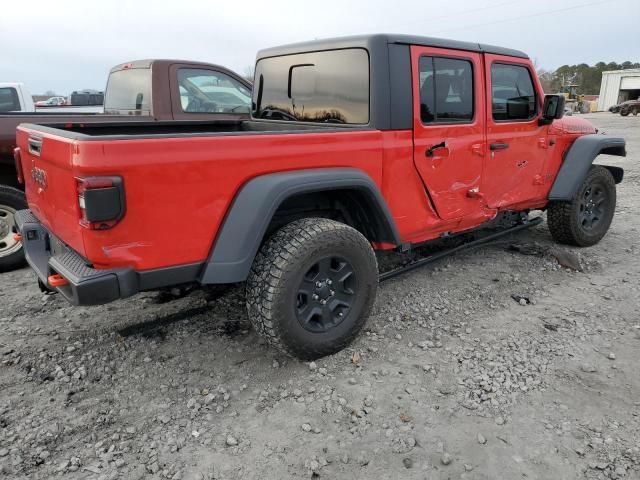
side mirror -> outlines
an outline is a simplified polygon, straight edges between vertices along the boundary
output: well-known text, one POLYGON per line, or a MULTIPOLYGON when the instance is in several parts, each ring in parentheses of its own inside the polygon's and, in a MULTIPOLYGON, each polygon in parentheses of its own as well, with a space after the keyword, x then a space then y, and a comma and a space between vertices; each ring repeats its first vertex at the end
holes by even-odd
POLYGON ((565 97, 562 95, 555 94, 551 95, 545 95, 545 96, 540 124, 544 125, 552 123, 554 120, 562 118, 564 116, 565 102, 565 97))

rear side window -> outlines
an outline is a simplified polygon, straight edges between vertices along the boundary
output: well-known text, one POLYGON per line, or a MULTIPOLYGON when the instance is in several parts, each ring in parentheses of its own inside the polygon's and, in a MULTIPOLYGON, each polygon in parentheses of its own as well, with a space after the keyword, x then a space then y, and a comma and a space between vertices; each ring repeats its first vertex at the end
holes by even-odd
POLYGON ((472 63, 467 60, 439 57, 420 57, 419 67, 420 81, 420 113, 422 122, 426 124, 433 123, 468 122, 472 121, 474 117, 474 95, 473 70, 472 63))
POLYGON ((19 99, 18 94, 15 88, 11 87, 4 87, 0 89, 0 112, 20 111, 20 103, 19 99))
POLYGON ((262 59, 257 63, 253 96, 253 116, 257 118, 323 123, 364 124, 369 123, 369 57, 366 50, 353 48, 282 56, 262 59))
POLYGON ((221 72, 203 69, 188 69, 184 68, 178 70, 177 75, 180 94, 181 107, 184 112, 191 113, 249 113, 251 104, 251 91, 238 81, 221 72))
POLYGON ((536 94, 529 70, 526 66, 494 63, 491 67, 492 105, 492 111, 493 119, 499 121, 511 121, 530 120, 536 116, 537 110, 536 94))
POLYGON ((150 68, 131 68, 112 72, 109 77, 105 99, 105 113, 129 112, 144 115, 150 115, 151 111, 151 101, 152 77, 150 68))

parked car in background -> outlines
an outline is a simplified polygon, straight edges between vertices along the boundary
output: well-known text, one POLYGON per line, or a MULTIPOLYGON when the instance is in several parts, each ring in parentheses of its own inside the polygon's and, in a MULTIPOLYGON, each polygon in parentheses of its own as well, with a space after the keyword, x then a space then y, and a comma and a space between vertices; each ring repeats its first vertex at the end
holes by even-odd
MULTIPOLYGON (((23 263, 22 243, 14 239, 15 228, 14 213, 26 205, 22 187, 18 181, 13 151, 16 145, 16 127, 22 123, 83 125, 88 131, 100 124, 108 124, 113 128, 126 122, 138 122, 143 129, 158 121, 183 120, 192 125, 199 125, 216 120, 237 121, 248 117, 251 104, 251 84, 241 76, 223 67, 206 63, 176 60, 144 60, 124 63, 111 69, 104 95, 104 108, 107 114, 102 113, 103 106, 70 106, 48 107, 36 112, 30 94, 22 84, 0 84, 0 271, 11 269, 23 263), (78 109, 98 108, 101 113, 82 113, 78 109)), ((73 92, 91 102, 92 93, 73 92)), ((25 175, 31 175, 32 171, 24 171, 25 175)))
POLYGON ((80 91, 74 91, 70 94, 68 104, 76 106, 102 106, 104 103, 104 92, 92 90, 82 90, 80 91))
POLYGON ((619 112, 621 116, 627 116, 630 114, 637 115, 640 111, 640 98, 635 100, 631 100, 624 102, 620 105, 619 112))
POLYGON ((67 101, 65 97, 61 96, 55 96, 45 100, 35 102, 35 107, 39 107, 62 106, 67 104, 67 101))

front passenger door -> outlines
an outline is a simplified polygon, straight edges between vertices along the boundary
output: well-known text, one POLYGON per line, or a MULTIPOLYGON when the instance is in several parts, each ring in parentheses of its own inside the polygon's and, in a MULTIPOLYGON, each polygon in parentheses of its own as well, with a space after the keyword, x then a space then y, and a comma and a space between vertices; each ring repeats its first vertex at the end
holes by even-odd
POLYGON ((512 57, 485 54, 485 62, 487 85, 487 149, 481 189, 489 207, 503 209, 538 198, 542 192, 542 181, 541 176, 548 151, 547 138, 547 127, 539 125, 538 121, 542 103, 541 88, 530 63, 526 61, 517 64, 512 57))

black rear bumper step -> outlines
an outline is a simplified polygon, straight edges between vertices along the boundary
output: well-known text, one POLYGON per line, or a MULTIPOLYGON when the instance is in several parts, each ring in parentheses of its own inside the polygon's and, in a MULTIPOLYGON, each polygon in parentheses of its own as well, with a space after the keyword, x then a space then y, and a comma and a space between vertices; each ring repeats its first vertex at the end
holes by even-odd
POLYGON ((16 212, 16 226, 22 235, 26 260, 36 273, 41 281, 50 288, 59 292, 70 302, 76 305, 94 305, 106 303, 133 295, 139 291, 137 283, 136 272, 132 269, 113 269, 103 270, 94 268, 76 252, 64 246, 63 251, 54 253, 51 247, 52 241, 64 245, 47 231, 29 209, 16 212), (59 274, 69 281, 68 285, 52 287, 48 284, 48 276, 59 274))
POLYGON ((65 245, 46 229, 30 210, 20 210, 15 215, 17 227, 23 238, 23 245, 26 259, 44 285, 51 289, 60 293, 70 302, 75 305, 96 305, 108 303, 115 300, 129 297, 141 291, 194 282, 203 268, 201 263, 138 272, 131 268, 99 269, 93 268, 89 262, 72 249, 65 245), (55 288, 48 284, 48 277, 58 273, 70 283, 55 288), (58 245, 57 249, 51 246, 58 245))

